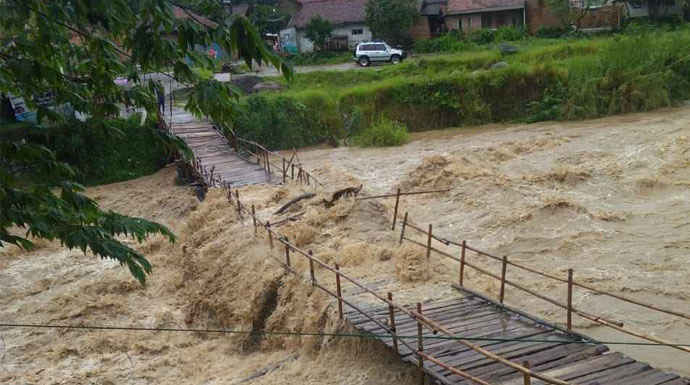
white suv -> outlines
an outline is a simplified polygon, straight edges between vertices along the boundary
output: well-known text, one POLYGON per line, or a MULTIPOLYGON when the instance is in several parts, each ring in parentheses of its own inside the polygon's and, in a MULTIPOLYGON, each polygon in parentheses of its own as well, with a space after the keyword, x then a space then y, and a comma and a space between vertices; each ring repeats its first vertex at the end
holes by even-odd
POLYGON ((372 62, 390 62, 394 64, 400 63, 404 59, 405 55, 403 50, 391 48, 389 45, 383 42, 363 42, 358 44, 355 50, 353 59, 361 66, 366 67, 372 62))

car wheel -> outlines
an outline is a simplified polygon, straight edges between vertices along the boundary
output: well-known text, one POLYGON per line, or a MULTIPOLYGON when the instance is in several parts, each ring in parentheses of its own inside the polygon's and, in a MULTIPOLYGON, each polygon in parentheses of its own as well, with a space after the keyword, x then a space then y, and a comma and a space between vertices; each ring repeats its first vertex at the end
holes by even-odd
POLYGON ((370 61, 368 57, 366 56, 361 56, 358 60, 359 65, 363 67, 367 67, 370 63, 370 61))
POLYGON ((393 64, 397 64, 401 62, 401 59, 399 55, 393 55, 391 58, 391 63, 393 64))

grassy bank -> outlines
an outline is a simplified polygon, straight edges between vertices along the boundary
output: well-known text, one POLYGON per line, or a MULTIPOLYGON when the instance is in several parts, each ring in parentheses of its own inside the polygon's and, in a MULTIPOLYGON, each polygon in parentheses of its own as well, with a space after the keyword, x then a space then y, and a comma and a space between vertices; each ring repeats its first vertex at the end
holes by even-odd
POLYGON ((403 123, 412 131, 493 122, 585 119, 614 114, 649 110, 670 105, 690 97, 690 30, 685 26, 675 31, 632 33, 580 40, 552 39, 531 39, 520 42, 518 54, 502 55, 497 46, 449 55, 425 57, 399 65, 344 72, 319 72, 297 75, 295 81, 282 93, 257 95, 245 98, 236 129, 244 136, 260 140, 273 148, 302 146, 354 135, 382 116, 403 123))

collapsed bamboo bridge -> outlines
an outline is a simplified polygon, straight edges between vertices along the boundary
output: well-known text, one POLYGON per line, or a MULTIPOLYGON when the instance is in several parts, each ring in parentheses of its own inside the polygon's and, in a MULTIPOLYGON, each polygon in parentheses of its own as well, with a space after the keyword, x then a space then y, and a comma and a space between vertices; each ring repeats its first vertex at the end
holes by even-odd
POLYGON ((337 304, 339 317, 356 330, 379 339, 404 361, 419 367, 420 384, 429 383, 448 385, 462 384, 505 385, 549 384, 560 385, 690 385, 690 379, 658 369, 611 350, 605 345, 573 330, 573 317, 577 316, 626 334, 688 354, 690 349, 628 328, 623 322, 587 312, 572 305, 573 289, 584 290, 676 317, 690 320, 690 315, 607 292, 574 280, 572 269, 565 278, 512 262, 506 257, 497 257, 473 247, 464 240, 450 240, 434 235, 432 224, 425 228, 414 223, 408 215, 398 213, 399 202, 404 192, 382 196, 396 199, 391 230, 399 223, 400 233, 396 240, 417 245, 427 258, 446 258, 458 264, 458 281, 450 283, 452 294, 418 303, 401 303, 396 299, 395 276, 373 282, 361 282, 340 271, 338 265, 329 265, 291 243, 273 227, 256 216, 254 208, 242 203, 236 187, 251 184, 299 183, 315 187, 323 185, 292 157, 287 159, 254 142, 235 137, 228 139, 208 121, 194 119, 183 112, 170 109, 168 128, 187 143, 194 154, 190 164, 199 179, 208 186, 227 188, 227 201, 240 215, 251 219, 255 234, 264 233, 276 263, 332 297, 337 304), (566 319, 562 327, 504 304, 508 286, 565 310, 566 319), (554 280, 567 287, 567 297, 562 301, 543 295, 509 279, 508 267, 529 272, 542 278, 554 280), (497 280, 500 286, 499 298, 491 298, 466 287, 464 280, 468 268, 497 280), (476 255, 500 263, 501 275, 494 274, 472 260, 476 255), (297 257, 308 260, 309 271, 297 271, 294 262, 297 257), (441 246, 458 248, 455 255, 443 250, 441 246))

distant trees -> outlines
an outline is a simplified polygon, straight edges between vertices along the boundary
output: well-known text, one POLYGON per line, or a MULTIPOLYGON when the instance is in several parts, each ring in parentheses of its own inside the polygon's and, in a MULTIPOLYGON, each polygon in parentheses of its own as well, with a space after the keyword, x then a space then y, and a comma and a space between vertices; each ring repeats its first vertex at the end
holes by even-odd
POLYGON ((391 44, 399 44, 406 45, 410 43, 411 39, 409 31, 416 21, 419 15, 416 0, 368 0, 366 7, 366 21, 375 37, 384 39, 391 44))
POLYGON ((305 36, 314 43, 315 46, 320 50, 324 48, 326 43, 331 36, 332 30, 333 32, 333 27, 330 21, 322 18, 319 16, 315 16, 310 20, 306 26, 305 31, 305 36))

